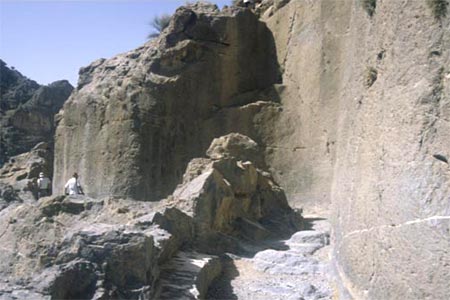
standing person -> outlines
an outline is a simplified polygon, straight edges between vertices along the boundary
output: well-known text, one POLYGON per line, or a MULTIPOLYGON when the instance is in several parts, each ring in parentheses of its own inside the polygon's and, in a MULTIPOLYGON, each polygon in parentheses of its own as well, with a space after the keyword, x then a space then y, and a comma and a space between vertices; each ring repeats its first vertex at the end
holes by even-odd
POLYGON ((243 0, 243 3, 246 8, 253 8, 253 0, 243 0))
POLYGON ((50 191, 51 183, 51 182, 49 178, 45 176, 43 172, 39 172, 39 177, 37 181, 38 196, 38 200, 39 199, 46 196, 50 196, 51 194, 51 189, 50 191))
POLYGON ((72 177, 72 178, 69 179, 65 185, 65 194, 72 195, 84 194, 83 190, 78 180, 78 174, 76 173, 74 173, 72 177))

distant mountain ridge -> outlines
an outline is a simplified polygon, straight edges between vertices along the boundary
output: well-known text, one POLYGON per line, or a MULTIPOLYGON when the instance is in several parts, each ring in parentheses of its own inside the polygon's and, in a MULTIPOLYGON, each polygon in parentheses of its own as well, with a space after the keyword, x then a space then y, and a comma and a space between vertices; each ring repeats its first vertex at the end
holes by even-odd
POLYGON ((38 142, 46 142, 50 145, 53 145, 55 128, 54 121, 54 115, 58 112, 73 90, 73 86, 66 80, 57 81, 46 86, 41 86, 36 82, 24 76, 18 71, 13 68, 9 68, 3 60, 0 60, 0 166, 4 164, 10 157, 26 152, 33 148, 38 142))

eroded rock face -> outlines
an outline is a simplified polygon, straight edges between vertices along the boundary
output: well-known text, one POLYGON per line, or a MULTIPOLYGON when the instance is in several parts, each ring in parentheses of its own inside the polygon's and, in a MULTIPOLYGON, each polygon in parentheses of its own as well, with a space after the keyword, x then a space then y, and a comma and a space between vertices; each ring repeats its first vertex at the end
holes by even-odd
POLYGON ((199 299, 206 295, 210 284, 222 273, 221 259, 211 254, 238 253, 245 250, 245 246, 254 241, 277 237, 295 232, 301 225, 301 216, 289 206, 283 191, 273 180, 270 174, 259 169, 250 161, 239 160, 260 147, 254 141, 243 135, 231 134, 214 141, 208 153, 212 158, 199 158, 192 161, 184 176, 184 181, 170 198, 160 202, 146 202, 108 198, 96 199, 80 195, 45 197, 36 202, 14 202, 0 211, 0 275, 3 280, 0 284, 0 296, 10 300, 28 296, 38 299, 169 299, 181 294, 187 299, 199 299))
POLYGON ((332 203, 330 214, 334 220, 335 248, 337 262, 355 299, 440 299, 449 296, 450 254, 444 250, 449 248, 450 184, 448 167, 450 99, 449 80, 450 74, 449 15, 436 18, 429 4, 449 1, 376 1, 376 7, 372 17, 358 1, 325 1, 291 1, 273 14, 264 15, 269 28, 273 31, 286 87, 280 95, 283 111, 274 127, 275 150, 267 157, 275 178, 286 190, 291 203, 304 203, 305 210, 320 210, 332 203))
POLYGON ((19 72, 12 67, 10 69, 7 65, 3 60, 0 60, 0 70, 1 78, 0 82, 1 88, 1 103, 0 108, 3 113, 9 110, 18 108, 19 105, 25 103, 32 97, 34 93, 40 86, 36 82, 25 77, 19 72))
POLYGON ((1 90, 0 101, 0 166, 7 162, 10 157, 29 151, 39 142, 46 142, 53 148, 54 135, 55 131, 54 116, 61 108, 63 104, 68 98, 73 89, 69 82, 65 80, 54 82, 47 86, 41 86, 35 82, 26 78, 16 70, 9 69, 4 62, 0 60, 1 75, 0 80, 1 90))
POLYGON ((12 157, 0 170, 0 210, 12 201, 27 202, 34 202, 37 197, 37 179, 40 172, 42 172, 48 176, 52 175, 53 165, 53 152, 47 143, 39 143, 29 152, 12 157))
POLYGON ((259 169, 250 161, 241 159, 256 150, 259 146, 248 137, 237 134, 231 134, 214 140, 207 153, 211 159, 202 158, 192 160, 188 166, 182 184, 178 186, 173 195, 175 206, 193 218, 194 222, 194 237, 197 246, 212 252, 221 253, 230 246, 226 243, 220 243, 220 235, 225 235, 253 241, 277 237, 288 236, 300 228, 301 221, 299 215, 289 206, 283 190, 273 179, 270 174, 259 169))
MULTIPOLYGON (((249 11, 231 10, 220 13, 212 7, 179 10, 168 29, 159 39, 110 60, 99 60, 81 71, 79 88, 67 104, 58 131, 56 168, 59 191, 71 172, 78 170, 86 181, 90 195, 115 194, 140 199, 157 199, 174 188, 190 158, 201 156, 212 138, 231 131, 245 133, 261 144, 266 151, 265 159, 276 181, 283 185, 291 203, 311 211, 332 210, 336 264, 351 293, 358 299, 430 298, 441 299, 449 295, 449 255, 444 249, 449 249, 449 180, 448 175, 449 147, 449 16, 435 17, 428 4, 434 1, 378 1, 374 12, 368 13, 358 1, 264 1, 260 12, 268 27, 257 21, 249 11), (280 84, 274 57, 283 72, 280 84), (266 48, 254 57, 247 51, 266 48)), ((237 213, 216 216, 217 208, 231 204, 240 212, 246 211, 236 203, 237 196, 255 188, 255 177, 260 178, 256 165, 227 158, 217 162, 210 158, 196 159, 189 167, 182 186, 177 190, 175 206, 158 215, 167 228, 174 226, 190 238, 211 227, 230 236, 228 247, 234 246, 234 220, 245 220, 237 213), (160 216, 170 216, 171 220, 183 219, 185 226, 176 226, 160 216), (243 182, 233 183, 229 178, 242 178, 243 182), (203 217, 196 222, 192 217, 197 214, 203 217)), ((254 234, 264 236, 265 230, 253 221, 260 215, 253 210, 245 222, 254 234)), ((222 234, 216 234, 217 239, 224 245, 222 234)))
POLYGON ((55 180, 54 190, 61 192, 65 181, 74 171, 78 171, 84 181, 87 194, 93 196, 114 195, 143 200, 157 200, 171 193, 179 182, 190 158, 202 156, 213 138, 231 132, 254 133, 254 122, 263 122, 255 119, 254 111, 273 109, 270 96, 260 97, 261 91, 268 89, 279 80, 273 38, 264 24, 248 10, 230 9, 220 12, 215 6, 207 5, 178 8, 169 26, 158 39, 149 42, 140 48, 107 60, 99 60, 80 71, 80 79, 78 87, 64 107, 56 135, 55 180))
POLYGON ((256 163, 260 168, 264 168, 264 164, 263 149, 257 143, 247 136, 237 133, 231 133, 231 134, 217 138, 213 140, 211 145, 206 152, 207 156, 213 159, 217 160, 225 158, 233 157, 238 160, 243 161, 251 161, 256 163))
POLYGON ((0 294, 14 296, 10 291, 19 290, 28 293, 35 293, 44 297, 49 296, 53 299, 110 299, 120 297, 135 299, 142 295, 149 297, 153 293, 158 275, 158 256, 160 252, 153 235, 161 239, 170 239, 170 234, 150 225, 146 226, 133 222, 126 224, 137 215, 138 206, 127 206, 130 203, 104 200, 97 200, 84 197, 71 197, 60 196, 52 198, 43 198, 38 205, 29 204, 11 205, 2 211, 0 217, 0 225, 3 229, 2 242, 0 272, 8 284, 5 288, 0 287, 0 294))

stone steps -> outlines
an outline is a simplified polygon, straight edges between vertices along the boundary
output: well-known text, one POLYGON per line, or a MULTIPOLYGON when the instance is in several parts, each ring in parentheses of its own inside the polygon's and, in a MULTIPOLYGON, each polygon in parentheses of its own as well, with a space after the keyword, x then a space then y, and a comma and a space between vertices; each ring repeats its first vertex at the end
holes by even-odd
MULTIPOLYGON (((245 257, 231 256, 225 261, 222 275, 212 284, 206 299, 249 299, 253 300, 262 299, 280 300, 295 299, 313 300, 318 299, 333 299, 334 288, 332 270, 328 254, 330 250, 329 241, 329 233, 325 226, 315 227, 313 223, 312 230, 300 231, 292 235, 290 239, 273 243, 273 247, 265 243, 265 250, 260 250, 252 257, 245 257), (281 242, 286 247, 280 247, 281 242)), ((318 222, 327 223, 326 219, 318 222)))
POLYGON ((204 298, 209 286, 213 280, 221 274, 222 266, 219 257, 193 252, 180 252, 167 263, 161 267, 159 297, 157 298, 162 300, 166 299, 170 300, 177 299, 200 299, 204 298))

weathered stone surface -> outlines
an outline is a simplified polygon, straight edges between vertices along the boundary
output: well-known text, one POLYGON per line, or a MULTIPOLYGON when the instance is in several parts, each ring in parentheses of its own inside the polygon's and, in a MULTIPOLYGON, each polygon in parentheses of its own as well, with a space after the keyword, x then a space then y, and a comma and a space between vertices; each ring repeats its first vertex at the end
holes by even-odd
POLYGON ((311 230, 298 232, 286 240, 268 241, 258 246, 263 248, 256 249, 253 255, 242 257, 230 254, 227 259, 223 259, 223 272, 212 284, 208 292, 208 299, 303 299, 307 300, 326 299, 333 299, 333 292, 335 281, 329 256, 325 255, 331 247, 328 243, 329 232, 320 228, 327 220, 313 221, 311 230), (309 250, 314 247, 314 251, 309 250))
POLYGON ((52 175, 53 165, 53 156, 52 151, 47 143, 39 143, 29 152, 12 157, 0 170, 0 209, 6 205, 5 200, 6 202, 17 201, 22 201, 33 202, 37 197, 37 179, 40 172, 44 172, 48 176, 52 175))
POLYGON ((206 155, 212 159, 219 159, 229 157, 233 157, 238 160, 245 161, 251 161, 255 163, 263 164, 264 160, 260 146, 254 141, 247 136, 237 133, 231 133, 231 134, 217 138, 213 140, 211 146, 207 149, 206 155))
MULTIPOLYGON (((65 107, 58 130, 55 186, 59 192, 72 171, 81 172, 90 196, 115 195, 145 200, 155 200, 171 193, 180 179, 189 160, 204 153, 213 138, 229 132, 239 132, 250 136, 265 149, 265 161, 275 180, 266 177, 257 164, 225 157, 193 160, 174 197, 165 203, 172 208, 153 216, 165 231, 185 233, 189 238, 162 239, 161 244, 185 246, 191 237, 205 245, 216 244, 221 250, 235 247, 237 237, 265 237, 270 228, 261 218, 261 205, 249 200, 248 193, 262 186, 270 197, 278 187, 269 182, 279 182, 286 191, 290 203, 310 211, 332 210, 336 266, 353 297, 359 299, 445 299, 449 294, 449 220, 449 94, 449 16, 435 17, 428 5, 431 1, 378 1, 374 13, 369 15, 359 1, 281 1, 263 1, 260 12, 266 25, 256 19, 249 10, 229 9, 219 13, 213 6, 180 9, 162 36, 140 48, 107 60, 102 59, 81 70, 79 87, 65 107), (198 232, 209 232, 201 237, 205 241, 198 240, 198 232)), ((327 237, 302 232, 291 245, 301 245, 296 251, 313 256, 327 237)), ((267 288, 260 286, 254 289, 264 299, 271 295, 285 297, 297 289, 275 283, 267 288)), ((266 261, 288 258, 291 267, 298 256, 292 252, 282 254, 278 249, 267 254, 266 261)), ((315 285, 306 282, 298 293, 309 297, 315 285)))
POLYGON ((291 233, 300 228, 301 224, 299 215, 289 207, 287 200, 282 189, 277 185, 269 174, 256 168, 252 162, 239 160, 247 151, 256 149, 258 145, 252 140, 242 135, 230 134, 213 141, 208 154, 218 159, 195 159, 189 164, 182 184, 178 186, 173 195, 174 206, 193 218, 196 244, 214 252, 227 246, 219 243, 211 244, 211 237, 218 233, 250 240, 259 240, 291 233))
POLYGON ((151 41, 139 48, 107 60, 99 60, 81 70, 79 86, 65 105, 57 131, 54 184, 55 191, 61 192, 65 181, 74 171, 78 171, 85 183, 85 192, 91 196, 113 195, 143 200, 158 200, 172 193, 191 158, 201 156, 214 138, 233 131, 239 131, 241 124, 224 121, 223 116, 230 115, 246 117, 249 132, 256 121, 249 110, 270 109, 270 105, 247 108, 242 106, 261 100, 277 100, 256 97, 279 80, 279 75, 273 39, 266 27, 251 11, 242 9, 228 9, 221 12, 214 6, 197 5, 178 9, 172 19, 171 23, 159 38, 151 41))
POLYGON ((222 266, 218 257, 206 255, 205 254, 180 252, 168 263, 161 267, 161 275, 160 279, 161 289, 158 299, 165 299, 169 300, 174 299, 205 299, 208 288, 213 280, 218 276, 219 276, 222 270, 222 266))
MULTIPOLYGON (((301 218, 289 206, 283 191, 272 179, 269 174, 258 169, 249 161, 244 162, 235 158, 248 150, 248 145, 257 146, 255 142, 244 136, 238 136, 243 143, 225 143, 220 153, 229 153, 217 159, 196 159, 189 167, 184 177, 185 182, 181 184, 172 196, 159 203, 134 201, 108 198, 96 199, 82 195, 45 197, 36 202, 14 202, 0 211, 0 276, 8 283, 0 287, 0 296, 9 299, 30 295, 37 298, 64 299, 170 299, 176 295, 190 299, 204 298, 211 283, 222 271, 221 260, 217 257, 196 252, 198 250, 210 253, 241 252, 249 241, 268 238, 295 231, 301 218), (284 219, 287 225, 279 226, 284 219)), ((233 134, 218 140, 233 140, 237 136, 233 134)))
MULTIPOLYGON (((19 289, 45 296, 50 295, 52 299, 83 298, 94 298, 103 299, 116 298, 120 295, 127 298, 136 298, 140 295, 151 296, 156 286, 156 280, 159 276, 158 261, 161 248, 154 243, 153 236, 158 236, 159 245, 164 244, 166 248, 173 246, 164 243, 164 239, 170 239, 170 234, 152 224, 138 226, 133 220, 143 210, 143 205, 119 200, 111 201, 107 199, 102 201, 81 197, 44 198, 36 205, 29 204, 11 205, 0 212, 1 241, 0 258, 0 273, 11 288, 2 288, 1 292, 13 298, 12 290, 19 289), (74 282, 78 282, 76 286, 72 286, 74 282)), ((165 250, 174 253, 177 249, 165 250)), ((147 204, 146 211, 150 208, 147 204)))
POLYGON ((47 142, 52 148, 53 146, 55 127, 54 120, 54 116, 60 109, 69 96, 73 88, 67 80, 57 81, 46 86, 41 86, 35 82, 26 78, 16 70, 8 68, 5 62, 0 60, 0 158, 0 167, 7 162, 10 157, 29 151, 39 142, 47 142))
POLYGON ((347 83, 341 73, 345 67, 350 64, 341 57, 341 49, 350 18, 348 14, 352 11, 352 1, 289 1, 264 1, 266 12, 262 17, 274 35, 279 65, 283 71, 282 80, 283 88, 278 90, 282 110, 271 127, 265 130, 262 136, 269 136, 267 146, 266 156, 267 162, 274 177, 283 187, 291 204, 303 208, 308 212, 321 211, 331 203, 331 184, 333 177, 337 123, 339 108, 341 83, 347 83), (283 6, 273 2, 283 2, 283 6))
POLYGON ((0 84, 1 88, 0 91, 1 100, 0 111, 4 113, 9 110, 18 108, 22 104, 26 103, 33 95, 35 91, 39 88, 39 84, 34 81, 29 79, 24 76, 13 67, 7 67, 7 63, 0 59, 0 71, 1 77, 0 84))
POLYGON ((356 299, 441 299, 449 296, 450 256, 445 250, 449 247, 448 225, 450 220, 449 200, 450 188, 448 165, 450 100, 449 70, 450 60, 449 15, 436 19, 428 5, 431 1, 376 1, 375 13, 371 18, 358 1, 292 1, 272 14, 263 15, 274 35, 279 63, 283 71, 284 90, 279 94, 283 108, 272 129, 273 151, 268 153, 267 161, 275 178, 285 189, 291 204, 303 206, 306 211, 321 210, 330 205, 335 235, 335 258, 346 283, 356 299), (367 86, 369 70, 376 70, 377 74, 367 86))
POLYGON ((39 203, 39 207, 43 214, 48 217, 51 217, 58 214, 63 212, 70 214, 79 214, 84 211, 92 209, 96 205, 103 205, 103 201, 87 198, 80 195, 74 195, 70 196, 58 196, 50 198, 43 198, 39 203))

